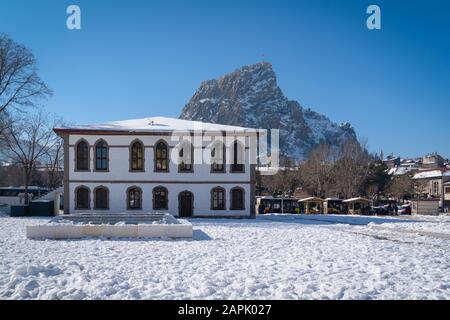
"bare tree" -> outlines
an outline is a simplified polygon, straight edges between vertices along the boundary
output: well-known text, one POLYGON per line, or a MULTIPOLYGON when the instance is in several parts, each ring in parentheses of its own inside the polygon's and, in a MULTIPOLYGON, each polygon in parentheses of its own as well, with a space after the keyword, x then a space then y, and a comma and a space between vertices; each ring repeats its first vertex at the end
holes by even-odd
POLYGON ((25 191, 25 204, 29 203, 28 189, 36 163, 48 153, 50 149, 54 147, 58 140, 52 129, 55 124, 42 110, 38 110, 38 112, 22 115, 13 122, 13 125, 6 129, 2 139, 5 146, 5 152, 10 164, 20 165, 23 172, 23 180, 25 191))
POLYGON ((294 169, 289 168, 281 170, 274 175, 261 175, 261 183, 269 194, 292 194, 295 189, 299 184, 299 180, 298 173, 294 169))
POLYGON ((400 200, 404 200, 406 198, 411 197, 414 193, 415 188, 414 181, 411 176, 413 175, 405 174, 404 175, 394 176, 391 180, 387 185, 385 191, 386 193, 395 197, 400 200))
POLYGON ((309 194, 322 197, 330 197, 335 196, 348 198, 353 196, 366 195, 374 197, 383 192, 384 187, 389 178, 382 163, 369 154, 367 150, 367 143, 349 140, 342 145, 341 151, 327 144, 322 144, 313 149, 308 156, 307 160, 301 164, 298 171, 291 171, 285 170, 280 172, 273 176, 266 177, 262 177, 260 184, 270 192, 282 192, 288 190, 295 190, 296 187, 301 186, 307 190, 309 194))
POLYGON ((331 179, 331 173, 333 168, 333 164, 337 155, 335 150, 327 144, 321 144, 311 151, 305 163, 300 166, 300 178, 305 188, 312 194, 318 196, 325 196, 329 193, 332 182, 331 179))
POLYGON ((0 168, 0 186, 2 187, 13 186, 17 186, 21 184, 23 180, 23 176, 22 172, 21 167, 20 167, 16 165, 6 164, 7 165, 2 165, 0 168))
POLYGON ((45 98, 52 94, 51 90, 46 85, 37 74, 37 65, 34 56, 30 50, 24 46, 15 42, 10 38, 4 34, 0 34, 0 115, 10 109, 19 109, 26 106, 35 106, 37 99, 45 98))
POLYGON ((52 189, 56 188, 60 186, 62 181, 62 175, 61 177, 63 162, 63 148, 64 144, 62 138, 56 138, 54 143, 45 153, 43 157, 44 165, 46 170, 47 176, 47 181, 48 187, 52 189))
POLYGON ((334 187, 337 193, 344 197, 348 198, 354 196, 359 195, 366 180, 369 174, 369 168, 371 159, 363 143, 351 140, 348 140, 343 144, 341 152, 340 159, 336 161, 335 165, 333 167, 333 173, 334 187))
POLYGON ((9 125, 9 120, 7 115, 6 112, 2 112, 4 113, 0 113, 0 136, 2 135, 4 131, 9 125))

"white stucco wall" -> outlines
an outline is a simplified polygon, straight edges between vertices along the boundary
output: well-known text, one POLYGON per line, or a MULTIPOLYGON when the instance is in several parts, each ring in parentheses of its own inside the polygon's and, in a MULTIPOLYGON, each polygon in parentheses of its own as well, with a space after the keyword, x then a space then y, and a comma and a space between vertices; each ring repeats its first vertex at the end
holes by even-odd
POLYGON ((106 212, 120 213, 125 212, 150 212, 169 213, 178 217, 178 196, 181 191, 189 191, 193 193, 194 197, 194 216, 249 216, 251 207, 250 198, 250 184, 224 184, 220 185, 226 190, 226 210, 211 210, 211 204, 210 193, 211 189, 219 185, 218 184, 164 184, 142 183, 135 184, 113 183, 85 183, 81 184, 75 183, 70 183, 71 209, 71 213, 96 212, 105 212, 105 210, 94 210, 93 190, 100 185, 107 187, 109 190, 110 209, 106 212), (81 185, 88 187, 91 191, 90 202, 90 206, 91 210, 76 210, 74 198, 76 188, 81 185), (142 210, 127 210, 126 203, 127 196, 126 191, 131 186, 136 186, 141 188, 142 192, 142 210), (161 185, 168 189, 168 210, 153 210, 153 188, 161 185), (245 189, 245 210, 230 210, 230 189, 237 186, 245 189))
MULTIPOLYGON (((194 173, 178 173, 178 166, 170 161, 169 172, 154 172, 154 151, 153 147, 157 141, 163 139, 172 147, 176 147, 177 143, 170 141, 170 137, 140 136, 77 136, 70 136, 69 157, 69 162, 70 180, 108 180, 123 181, 133 180, 138 181, 142 180, 163 181, 250 181, 250 166, 248 162, 245 165, 245 173, 230 173, 229 165, 226 166, 227 173, 211 173, 209 164, 202 164, 194 165, 194 173), (138 139, 144 143, 145 149, 145 157, 144 161, 145 167, 145 172, 129 172, 129 146, 134 139, 138 139), (82 138, 87 140, 91 146, 90 151, 90 172, 75 172, 75 144, 82 138), (109 172, 94 172, 93 168, 94 150, 94 145, 100 138, 106 141, 109 147, 109 172)), ((204 149, 196 148, 194 152, 194 159, 201 155, 204 149)), ((248 149, 246 149, 246 159, 248 159, 248 149)))
MULTIPOLYGON (((154 172, 154 151, 153 146, 161 139, 165 140, 170 147, 174 147, 179 143, 171 140, 170 136, 130 135, 111 136, 83 135, 69 135, 69 200, 71 213, 82 212, 75 210, 75 187, 82 185, 89 187, 91 191, 91 209, 93 206, 93 190, 100 185, 108 188, 110 193, 110 204, 108 212, 126 212, 126 190, 133 185, 141 188, 143 192, 143 209, 137 212, 154 212, 152 204, 153 188, 157 186, 163 186, 168 189, 169 203, 169 209, 164 211, 178 216, 178 194, 183 191, 191 191, 194 195, 194 216, 250 216, 250 211, 253 206, 251 196, 251 167, 248 161, 250 151, 246 148, 246 161, 244 173, 230 173, 230 165, 226 164, 226 173, 210 173, 210 164, 195 164, 193 173, 179 173, 177 164, 170 162, 169 172, 154 172), (144 172, 129 172, 129 145, 138 138, 145 146, 144 172), (108 142, 109 152, 109 172, 94 172, 94 145, 100 138, 108 142), (79 172, 75 170, 75 145, 81 139, 86 140, 90 146, 90 170, 86 172, 79 172), (222 186, 226 191, 226 210, 211 211, 210 190, 217 186, 222 186), (230 190, 234 187, 242 187, 245 191, 245 210, 240 211, 230 210, 230 190)), ((199 147, 195 149, 194 159, 198 157, 204 149, 199 147)), ((205 141, 202 145, 207 146, 211 141, 205 141)), ((245 144, 248 148, 248 136, 245 144)), ((92 208, 89 212, 96 212, 92 208)), ((106 212, 102 210, 98 212, 106 212)))

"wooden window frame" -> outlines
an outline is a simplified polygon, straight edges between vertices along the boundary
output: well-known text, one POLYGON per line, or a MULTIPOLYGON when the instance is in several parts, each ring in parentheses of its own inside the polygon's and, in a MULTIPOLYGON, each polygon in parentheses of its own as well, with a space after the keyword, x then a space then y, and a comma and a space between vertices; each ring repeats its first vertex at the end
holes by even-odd
POLYGON ((100 139, 95 143, 94 148, 94 171, 97 172, 109 172, 109 151, 109 146, 107 142, 103 139, 100 139), (106 168, 104 169, 98 169, 97 166, 97 159, 98 161, 97 154, 97 150, 98 146, 100 143, 104 143, 106 148, 106 168))
POLYGON ((108 188, 105 186, 98 186, 94 189, 93 193, 94 197, 94 210, 109 210, 110 208, 110 193, 109 188, 108 188), (100 189, 105 189, 106 191, 106 208, 98 208, 97 205, 97 191, 100 189))
POLYGON ((74 171, 77 172, 90 172, 90 149, 91 149, 90 145, 88 141, 84 139, 81 139, 77 141, 74 147, 74 166, 75 164, 74 171), (79 151, 78 153, 78 148, 81 143, 85 143, 87 147, 87 169, 80 169, 78 168, 78 164, 79 160, 78 157, 79 151))
POLYGON ((217 148, 221 146, 218 145, 222 145, 222 150, 223 148, 222 155, 222 169, 215 169, 214 166, 217 165, 221 165, 219 164, 211 163, 210 168, 210 172, 213 173, 226 173, 226 148, 224 143, 222 142, 215 142, 212 147, 211 154, 211 158, 215 157, 215 155, 213 155, 213 151, 215 153, 217 148))
POLYGON ((170 162, 170 158, 169 153, 170 149, 168 144, 165 140, 161 139, 156 142, 154 146, 154 172, 163 172, 161 173, 169 172, 170 162), (158 163, 158 159, 157 155, 158 151, 158 146, 161 142, 162 143, 165 145, 166 151, 166 169, 158 169, 157 167, 158 163))
POLYGON ((134 211, 143 209, 143 193, 141 188, 137 186, 132 186, 128 188, 126 192, 127 204, 127 210, 132 210, 134 211), (131 197, 129 196, 131 195, 130 192, 136 190, 139 194, 139 207, 131 207, 130 204, 131 197))
POLYGON ((90 188, 84 185, 80 185, 82 186, 77 186, 74 191, 75 209, 76 210, 91 210, 91 193, 90 188), (88 199, 87 200, 87 208, 80 208, 78 205, 78 192, 80 189, 84 189, 87 190, 88 199))
POLYGON ((153 204, 152 206, 153 210, 161 210, 165 211, 168 210, 168 205, 169 199, 168 194, 168 190, 166 187, 162 186, 158 186, 152 189, 154 190, 152 192, 153 196, 153 204), (157 208, 156 205, 156 195, 157 191, 160 191, 157 189, 164 189, 166 195, 165 196, 165 207, 157 208))
POLYGON ((242 143, 237 140, 235 140, 232 145, 232 148, 231 153, 232 157, 230 167, 230 173, 245 173, 245 159, 246 153, 245 155, 246 150, 242 143), (240 148, 242 152, 243 161, 242 165, 238 163, 238 148, 240 148))
POLYGON ((178 166, 178 173, 194 173, 194 148, 191 142, 185 141, 181 144, 181 149, 178 150, 178 157, 180 162, 182 160, 182 156, 180 156, 181 151, 182 152, 184 153, 184 147, 188 144, 190 145, 191 155, 191 160, 190 169, 185 169, 185 167, 183 166, 187 165, 183 163, 179 163, 178 166))
POLYGON ((138 139, 134 139, 130 144, 129 151, 129 172, 145 172, 145 147, 142 141, 138 139), (136 144, 139 144, 141 149, 142 149, 142 168, 134 169, 133 168, 133 160, 134 162, 133 153, 133 149, 136 144))
POLYGON ((226 191, 223 187, 217 186, 213 188, 212 187, 210 194, 211 198, 211 202, 210 206, 211 210, 218 211, 222 211, 226 210, 226 191), (218 191, 219 191, 223 194, 223 198, 222 200, 223 206, 222 208, 214 206, 214 194, 218 191))

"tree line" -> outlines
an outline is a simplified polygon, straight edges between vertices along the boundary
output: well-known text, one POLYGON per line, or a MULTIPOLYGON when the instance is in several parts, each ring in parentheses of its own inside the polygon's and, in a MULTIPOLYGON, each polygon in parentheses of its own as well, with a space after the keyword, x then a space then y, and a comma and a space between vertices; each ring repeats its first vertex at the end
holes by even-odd
POLYGON ((392 178, 388 173, 388 168, 378 155, 370 154, 367 150, 367 142, 359 142, 355 140, 346 140, 340 148, 326 144, 320 144, 311 151, 303 162, 294 167, 285 167, 273 176, 258 175, 257 182, 261 194, 270 195, 293 195, 295 190, 300 187, 310 196, 315 196, 323 198, 331 197, 348 198, 363 196, 375 199, 384 196, 392 196, 402 200, 413 196, 414 188, 412 177, 407 175, 392 178))

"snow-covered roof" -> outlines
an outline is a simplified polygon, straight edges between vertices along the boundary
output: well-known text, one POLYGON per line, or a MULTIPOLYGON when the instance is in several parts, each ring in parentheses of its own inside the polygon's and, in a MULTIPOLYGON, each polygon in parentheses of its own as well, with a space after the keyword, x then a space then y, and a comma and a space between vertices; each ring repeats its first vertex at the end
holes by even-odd
POLYGON ((99 124, 86 125, 66 126, 60 127, 53 129, 57 132, 70 131, 104 131, 127 132, 162 132, 185 131, 211 131, 244 132, 255 132, 255 129, 211 123, 206 123, 198 121, 185 120, 173 118, 161 117, 149 117, 149 118, 125 120, 121 121, 116 121, 99 124))
POLYGON ((351 202, 361 201, 364 202, 370 202, 370 200, 365 198, 359 197, 355 197, 357 198, 352 198, 344 200, 342 201, 346 203, 351 202))
MULTIPOLYGON (((0 190, 10 190, 21 189, 25 189, 25 186, 9 186, 7 187, 0 187, 0 190)), ((47 190, 48 188, 41 187, 37 186, 28 186, 28 190, 47 190)))
POLYGON ((407 174, 409 172, 415 170, 415 168, 414 167, 398 166, 396 167, 394 167, 387 170, 388 175, 393 175, 395 176, 407 174))
MULTIPOLYGON (((443 174, 441 170, 432 170, 428 171, 424 171, 416 173, 413 178, 416 179, 435 178, 443 177, 442 176, 443 174)), ((449 172, 445 172, 444 175, 447 175, 448 173, 449 172)))
POLYGON ((298 201, 299 202, 310 202, 314 201, 319 202, 324 201, 324 199, 316 197, 307 197, 309 198, 305 198, 298 201))
POLYGON ((277 166, 279 167, 273 166, 260 166, 256 168, 257 170, 262 172, 271 171, 279 171, 277 170, 284 171, 298 171, 299 169, 299 167, 291 167, 277 166))

